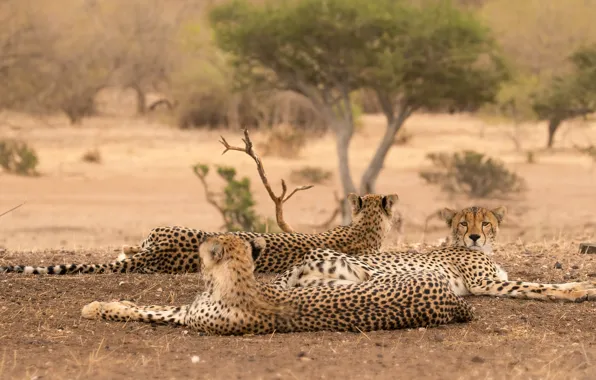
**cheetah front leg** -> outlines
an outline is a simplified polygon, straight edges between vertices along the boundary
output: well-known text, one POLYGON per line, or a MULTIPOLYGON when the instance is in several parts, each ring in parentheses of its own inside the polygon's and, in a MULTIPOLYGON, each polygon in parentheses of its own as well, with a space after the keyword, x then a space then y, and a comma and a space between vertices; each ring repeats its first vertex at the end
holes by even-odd
POLYGON ((82 317, 89 319, 101 319, 113 321, 135 321, 151 323, 170 324, 184 325, 189 306, 185 305, 180 307, 168 306, 158 306, 154 305, 148 306, 138 306, 132 302, 126 301, 100 302, 96 301, 84 306, 82 310, 82 317))
POLYGON ((592 281, 586 282, 577 282, 561 284, 545 284, 517 281, 506 281, 494 279, 483 279, 473 283, 468 286, 470 293, 477 295, 484 295, 502 297, 543 300, 556 300, 576 302, 582 302, 588 300, 596 300, 596 282, 592 281))

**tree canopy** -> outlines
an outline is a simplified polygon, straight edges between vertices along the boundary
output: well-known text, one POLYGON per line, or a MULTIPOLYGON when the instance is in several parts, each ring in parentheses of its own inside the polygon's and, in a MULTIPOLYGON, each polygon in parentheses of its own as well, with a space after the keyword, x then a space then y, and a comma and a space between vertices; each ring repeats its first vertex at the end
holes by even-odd
POLYGON ((354 130, 351 96, 355 90, 367 88, 375 93, 387 119, 387 130, 361 181, 360 193, 374 192, 374 183, 380 172, 395 135, 409 116, 419 110, 440 110, 459 111, 472 110, 494 99, 502 81, 507 78, 508 70, 488 29, 471 14, 456 7, 448 1, 431 2, 423 6, 414 6, 405 1, 387 0, 370 1, 364 0, 313 0, 270 2, 263 5, 254 5, 245 0, 237 0, 212 8, 210 19, 218 46, 231 56, 238 85, 292 90, 308 96, 336 133, 340 177, 345 193, 357 191, 350 172, 348 149, 354 130))
POLYGON ((577 117, 587 115, 596 111, 596 44, 580 48, 569 57, 573 69, 564 74, 560 74, 553 77, 545 88, 533 94, 533 108, 537 116, 542 120, 548 120, 548 133, 547 148, 552 148, 555 134, 563 121, 577 117))

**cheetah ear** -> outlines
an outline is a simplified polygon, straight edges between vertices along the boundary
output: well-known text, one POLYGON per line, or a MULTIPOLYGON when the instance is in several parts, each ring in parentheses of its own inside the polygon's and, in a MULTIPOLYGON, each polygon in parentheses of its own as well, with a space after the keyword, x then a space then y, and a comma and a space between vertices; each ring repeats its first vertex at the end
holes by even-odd
POLYGON ((391 195, 383 196, 382 199, 382 207, 389 215, 393 211, 393 207, 398 203, 399 198, 397 194, 389 194, 391 195))
POLYGON ((205 241, 200 247, 200 253, 204 256, 216 263, 222 260, 224 253, 224 248, 220 241, 216 238, 212 238, 205 241))
POLYGON ((497 220, 499 224, 500 224, 506 215, 507 213, 507 209, 505 206, 501 206, 491 210, 492 214, 493 213, 497 220))
POLYGON ((350 193, 346 196, 349 201, 351 205, 353 214, 356 214, 362 209, 363 203, 362 197, 361 197, 354 193, 350 193))
POLYGON ((457 213, 457 211, 449 208, 444 208, 439 211, 439 214, 442 219, 446 222, 449 227, 451 227, 453 219, 457 213))
POLYGON ((250 243, 252 251, 252 257, 253 261, 257 260, 257 259, 265 248, 266 246, 266 242, 265 238, 261 237, 258 237, 250 241, 250 243))

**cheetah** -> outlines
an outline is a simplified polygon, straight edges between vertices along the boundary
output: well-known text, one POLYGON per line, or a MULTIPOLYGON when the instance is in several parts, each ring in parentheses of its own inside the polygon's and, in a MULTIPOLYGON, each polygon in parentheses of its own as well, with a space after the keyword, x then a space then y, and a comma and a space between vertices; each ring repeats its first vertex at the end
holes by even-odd
POLYGON ((381 274, 373 280, 356 284, 310 287, 281 288, 270 283, 256 280, 254 272, 256 260, 266 248, 266 237, 257 237, 249 241, 233 235, 221 235, 207 238, 199 247, 201 274, 206 282, 206 291, 197 295, 191 305, 177 306, 138 306, 128 301, 101 302, 95 301, 84 306, 81 313, 84 318, 125 322, 129 321, 181 325, 205 334, 216 335, 230 335, 280 333, 315 331, 348 331, 357 332, 406 328, 430 327, 442 324, 472 321, 473 311, 470 305, 450 289, 447 279, 443 274, 423 271, 400 274, 381 274))
POLYGON ((560 284, 546 284, 517 281, 509 281, 507 274, 491 257, 493 244, 497 236, 500 225, 506 214, 506 207, 500 207, 490 210, 480 207, 471 207, 458 211, 446 208, 442 212, 442 216, 450 228, 453 246, 434 250, 427 253, 407 252, 380 252, 358 257, 352 257, 327 249, 315 250, 305 257, 305 263, 290 270, 278 279, 280 284, 290 286, 308 286, 325 284, 340 279, 344 283, 360 283, 381 275, 412 273, 419 271, 427 271, 445 276, 448 280, 452 291, 459 296, 478 295, 543 300, 557 300, 579 302, 587 300, 596 300, 596 282, 592 281, 560 284), (299 278, 293 282, 283 281, 290 277, 299 278))
POLYGON ((358 255, 378 251, 391 225, 398 200, 398 194, 380 195, 376 194, 360 196, 352 193, 347 198, 351 206, 352 222, 347 226, 339 226, 325 232, 314 234, 292 233, 266 233, 236 232, 232 233, 208 232, 179 226, 154 228, 140 246, 124 246, 122 253, 117 260, 106 264, 68 264, 49 266, 12 266, 0 267, 0 272, 16 272, 30 274, 56 274, 125 272, 170 274, 198 272, 200 262, 198 251, 199 246, 207 237, 225 234, 235 235, 245 240, 251 240, 257 237, 263 237, 267 244, 267 249, 263 251, 256 263, 257 272, 280 273, 301 262, 303 256, 312 249, 323 247, 343 252, 352 255, 358 255))

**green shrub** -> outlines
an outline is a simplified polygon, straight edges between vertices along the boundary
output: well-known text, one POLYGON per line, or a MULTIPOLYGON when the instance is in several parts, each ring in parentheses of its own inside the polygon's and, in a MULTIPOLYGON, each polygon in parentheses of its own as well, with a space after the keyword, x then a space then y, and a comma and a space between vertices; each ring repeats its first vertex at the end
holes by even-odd
POLYGON ((17 140, 6 139, 4 140, 0 140, 0 165, 6 172, 26 176, 38 175, 36 168, 39 162, 37 154, 34 149, 24 142, 17 140))
POLYGON ((202 164, 197 164, 192 167, 194 172, 201 181, 205 189, 207 201, 219 210, 224 220, 224 227, 226 231, 276 232, 279 232, 276 223, 269 218, 264 218, 258 215, 254 208, 255 204, 250 186, 250 180, 246 177, 239 180, 236 177, 236 170, 231 167, 220 166, 216 167, 217 174, 224 180, 226 184, 222 193, 215 194, 209 191, 206 178, 209 172, 209 166, 202 164))
POLYGON ((428 183, 441 186, 442 190, 453 195, 462 193, 474 198, 506 197, 511 194, 520 192, 525 189, 525 181, 515 173, 507 169, 502 161, 485 156, 484 154, 472 151, 464 151, 450 155, 445 153, 431 153, 426 156, 432 163, 435 169, 420 172, 420 176, 428 183))

